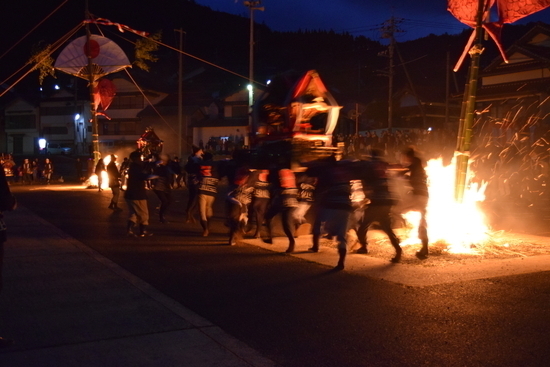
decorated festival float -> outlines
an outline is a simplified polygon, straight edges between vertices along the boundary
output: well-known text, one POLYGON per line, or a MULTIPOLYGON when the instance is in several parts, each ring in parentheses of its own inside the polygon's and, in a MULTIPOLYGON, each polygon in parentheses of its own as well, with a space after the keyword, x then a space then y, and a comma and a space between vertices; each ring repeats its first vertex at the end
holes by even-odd
POLYGON ((253 108, 253 123, 251 129, 251 138, 252 148, 256 150, 258 155, 264 157, 278 157, 294 170, 301 170, 299 162, 305 162, 336 154, 340 159, 343 149, 334 146, 332 137, 338 121, 340 106, 326 87, 317 71, 311 70, 300 76, 293 74, 284 75, 272 81, 258 99, 253 108))

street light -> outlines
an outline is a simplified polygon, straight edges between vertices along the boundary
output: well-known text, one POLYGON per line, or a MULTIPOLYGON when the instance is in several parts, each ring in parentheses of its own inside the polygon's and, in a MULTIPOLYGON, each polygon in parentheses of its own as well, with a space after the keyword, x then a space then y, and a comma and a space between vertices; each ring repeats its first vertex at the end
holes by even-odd
POLYGON ((245 145, 250 145, 250 136, 252 132, 252 107, 254 103, 254 40, 254 10, 264 11, 265 7, 260 7, 261 3, 261 0, 253 0, 251 1, 244 1, 243 4, 249 8, 250 16, 250 27, 249 50, 249 81, 250 85, 249 92, 249 132, 247 135, 247 141, 245 141, 245 145))

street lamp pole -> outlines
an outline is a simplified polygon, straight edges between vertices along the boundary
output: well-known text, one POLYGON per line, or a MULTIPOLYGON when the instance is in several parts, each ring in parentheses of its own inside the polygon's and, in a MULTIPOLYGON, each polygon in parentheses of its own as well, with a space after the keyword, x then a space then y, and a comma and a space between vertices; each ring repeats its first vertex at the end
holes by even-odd
POLYGON ((261 0, 253 0, 249 1, 244 1, 243 4, 249 8, 250 17, 249 52, 249 83, 250 83, 248 88, 249 92, 249 113, 248 130, 246 145, 250 146, 251 141, 252 127, 253 123, 252 112, 252 107, 254 103, 254 10, 264 11, 265 7, 260 7, 261 3, 261 0))

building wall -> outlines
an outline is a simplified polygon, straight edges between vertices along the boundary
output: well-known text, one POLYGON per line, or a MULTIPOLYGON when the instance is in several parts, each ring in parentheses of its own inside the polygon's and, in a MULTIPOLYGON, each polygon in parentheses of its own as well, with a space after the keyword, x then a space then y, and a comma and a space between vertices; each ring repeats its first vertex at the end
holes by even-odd
POLYGON ((35 154, 38 148, 37 144, 37 140, 39 136, 39 129, 38 108, 23 100, 17 100, 9 106, 5 108, 5 114, 6 148, 6 153, 29 155, 35 154), (24 121, 24 125, 17 125, 18 120, 20 122, 24 121))

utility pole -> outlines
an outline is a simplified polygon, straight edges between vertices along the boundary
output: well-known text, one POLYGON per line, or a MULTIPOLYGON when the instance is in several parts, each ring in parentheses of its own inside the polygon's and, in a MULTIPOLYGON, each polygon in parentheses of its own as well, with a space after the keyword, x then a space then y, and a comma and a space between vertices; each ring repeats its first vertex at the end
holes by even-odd
POLYGON ((393 126, 393 105, 392 101, 393 95, 393 87, 394 67, 394 63, 395 39, 395 33, 400 32, 397 28, 397 23, 402 21, 392 16, 390 20, 386 21, 384 25, 381 30, 382 32, 382 37, 390 40, 388 49, 389 65, 389 71, 388 75, 389 79, 388 104, 388 128, 390 131, 393 126))
MULTIPOLYGON (((92 59, 91 42, 91 34, 88 21, 86 24, 86 32, 87 40, 85 48, 85 52, 88 58, 88 76, 90 99, 90 106, 92 129, 92 145, 94 161, 94 167, 96 166, 101 156, 99 149, 99 133, 97 113, 97 106, 95 104, 94 91, 94 87, 96 84, 94 77, 94 71, 92 59)), ((88 0, 85 1, 85 18, 88 20, 92 19, 89 12, 88 0)))
POLYGON ((248 129, 247 140, 244 144, 250 146, 252 137, 253 127, 252 108, 254 104, 254 10, 264 11, 265 7, 260 7, 261 3, 261 0, 252 0, 250 1, 244 1, 243 4, 249 8, 250 18, 249 46, 249 84, 248 88, 249 92, 249 114, 248 129))
POLYGON ((175 29, 174 31, 179 33, 179 47, 178 78, 178 133, 179 131, 178 140, 178 152, 180 159, 183 157, 182 143, 183 140, 186 145, 187 141, 187 123, 183 128, 183 34, 186 33, 181 29, 175 29))

